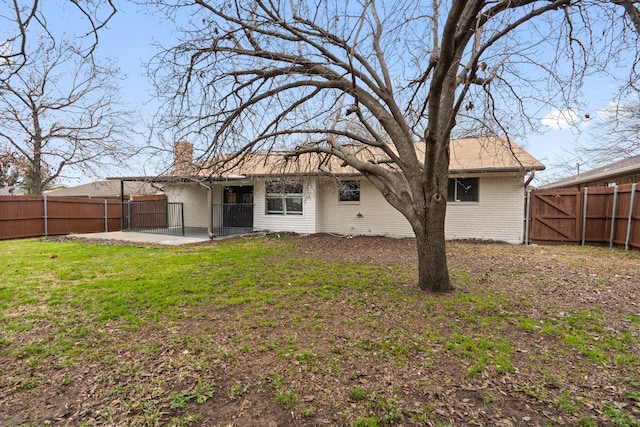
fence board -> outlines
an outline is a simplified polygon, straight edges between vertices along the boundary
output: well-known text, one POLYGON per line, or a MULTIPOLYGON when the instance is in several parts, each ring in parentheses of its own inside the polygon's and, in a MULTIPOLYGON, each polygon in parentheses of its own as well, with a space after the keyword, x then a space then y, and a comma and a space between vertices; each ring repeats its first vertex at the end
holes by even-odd
POLYGON ((120 230, 120 200, 96 199, 86 199, 67 197, 46 197, 46 210, 45 209, 45 196, 1 196, 0 201, 0 239, 8 239, 34 237, 49 235, 63 235, 73 233, 88 233, 120 230))
POLYGON ((621 188, 618 190, 614 226, 613 244, 620 246, 624 246, 625 244, 629 219, 629 211, 631 199, 631 188, 621 188))
MULTIPOLYGON (((614 198, 614 188, 608 187, 589 187, 587 193, 587 198, 586 221, 584 225, 584 230, 585 242, 601 244, 609 244, 610 241, 612 221, 612 213, 614 198)), ((581 216, 585 213, 581 210, 581 216)), ((584 198, 584 188, 582 191, 584 198)))
POLYGON ((640 249, 640 194, 638 194, 638 189, 636 189, 634 204, 632 212, 632 224, 630 230, 630 238, 629 245, 633 248, 640 249))
POLYGON ((636 185, 626 184, 616 187, 590 187, 586 189, 556 189, 531 191, 529 199, 529 242, 539 244, 576 244, 582 242, 584 237, 584 244, 603 244, 621 247, 640 248, 640 199, 636 185))
POLYGON ((530 238, 533 243, 563 243, 576 242, 580 240, 581 232, 580 212, 581 208, 582 196, 581 192, 572 189, 568 190, 549 192, 540 192, 536 191, 531 193, 531 207, 530 238))

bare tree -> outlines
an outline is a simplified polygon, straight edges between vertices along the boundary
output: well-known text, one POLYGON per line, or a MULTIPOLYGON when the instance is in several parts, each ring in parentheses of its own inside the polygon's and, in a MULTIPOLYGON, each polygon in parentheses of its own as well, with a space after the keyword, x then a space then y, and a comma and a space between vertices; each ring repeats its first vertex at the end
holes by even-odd
POLYGON ((119 105, 118 91, 113 82, 117 75, 116 70, 87 59, 84 54, 63 39, 53 41, 43 36, 28 53, 18 72, 10 75, 2 84, 0 91, 0 141, 28 161, 28 181, 32 186, 31 193, 39 195, 45 186, 60 176, 63 170, 73 168, 82 172, 96 173, 96 168, 104 168, 126 156, 124 143, 127 137, 128 114, 119 105))
MULTIPOLYGON (((19 72, 28 59, 31 39, 46 38, 48 42, 54 43, 59 36, 60 31, 65 31, 69 27, 67 19, 59 22, 46 16, 44 1, 39 0, 0 0, 0 27, 0 82, 19 72)), ((72 0, 64 3, 68 10, 76 12, 78 17, 71 15, 67 15, 69 20, 83 20, 84 31, 78 37, 76 47, 85 58, 90 58, 97 47, 99 39, 99 33, 107 24, 117 11, 112 0, 102 0, 82 2, 72 0)))
POLYGON ((117 11, 112 0, 101 0, 86 2, 73 1, 56 3, 37 0, 0 0, 0 33, 0 142, 21 161, 24 182, 29 184, 31 192, 39 194, 46 185, 59 177, 63 170, 70 168, 86 172, 96 167, 106 167, 109 163, 107 156, 114 158, 120 155, 119 148, 129 117, 118 109, 117 88, 112 83, 117 71, 94 60, 100 33, 117 11), (56 19, 54 14, 63 11, 66 20, 56 19))
POLYGON ((634 28, 637 33, 640 34, 640 7, 639 9, 640 2, 631 0, 610 0, 615 4, 619 5, 623 7, 631 24, 634 28))
POLYGON ((624 102, 616 102, 602 110, 593 125, 588 137, 590 143, 578 144, 577 151, 582 170, 600 166, 619 160, 640 155, 640 93, 636 92, 633 96, 625 98, 624 102))
POLYGON ((616 56, 637 52, 636 40, 629 37, 623 8, 613 2, 554 0, 452 1, 325 1, 273 0, 169 2, 149 1, 161 5, 175 21, 185 22, 183 42, 159 56, 155 75, 161 92, 169 98, 164 119, 181 138, 206 141, 205 154, 213 159, 224 152, 226 160, 239 158, 253 152, 288 147, 294 156, 308 155, 331 156, 361 172, 410 223, 416 236, 419 263, 419 286, 425 290, 441 292, 453 289, 448 275, 444 229, 451 136, 470 132, 501 133, 512 139, 535 127, 534 113, 544 107, 576 104, 582 79, 590 69, 605 69, 616 56), (353 145, 376 154, 368 159, 354 153, 353 145))
POLYGON ((5 149, 0 149, 0 186, 8 186, 12 187, 21 184, 24 180, 25 176, 24 171, 24 159, 5 149))

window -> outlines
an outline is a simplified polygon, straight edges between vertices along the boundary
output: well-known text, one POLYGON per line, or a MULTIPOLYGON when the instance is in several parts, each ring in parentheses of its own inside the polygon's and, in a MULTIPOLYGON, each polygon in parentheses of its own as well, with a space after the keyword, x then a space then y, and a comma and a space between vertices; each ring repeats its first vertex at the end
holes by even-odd
POLYGON ((354 180, 339 181, 339 202, 360 202, 360 181, 354 180))
POLYGON ((265 186, 266 192, 266 208, 267 214, 294 215, 302 215, 303 211, 302 207, 303 205, 303 185, 302 181, 293 181, 273 180, 266 182, 265 186))
POLYGON ((479 178, 452 178, 448 180, 448 194, 447 199, 448 201, 463 202, 477 202, 479 199, 479 193, 478 188, 479 178))

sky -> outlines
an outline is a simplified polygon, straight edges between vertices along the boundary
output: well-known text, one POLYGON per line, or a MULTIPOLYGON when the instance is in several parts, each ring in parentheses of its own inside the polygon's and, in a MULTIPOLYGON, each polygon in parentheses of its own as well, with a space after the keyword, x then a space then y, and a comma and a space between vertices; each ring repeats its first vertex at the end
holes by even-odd
MULTIPOLYGON (((582 107, 578 109, 563 111, 554 110, 540 111, 538 132, 527 134, 523 140, 515 141, 547 166, 547 170, 538 173, 534 185, 560 178, 578 171, 575 144, 583 144, 598 143, 594 140, 594 129, 602 112, 612 101, 618 89, 617 83, 599 76, 594 76, 587 79, 583 88, 582 107), (569 168, 556 166, 561 163, 569 164, 569 168)), ((152 96, 152 86, 145 75, 146 65, 157 50, 153 45, 154 41, 169 43, 174 39, 175 33, 167 24, 142 14, 137 6, 123 0, 119 5, 119 10, 100 37, 99 52, 103 55, 111 57, 126 75, 120 83, 124 101, 144 116, 150 117, 160 105, 152 96)), ((157 171, 148 169, 149 161, 141 161, 122 173, 125 176, 152 174, 157 171)), ((92 181, 95 177, 78 176, 62 181, 68 185, 75 185, 92 181)), ((581 165, 581 172, 589 166, 581 165)), ((107 176, 114 176, 113 171, 107 176)), ((629 71, 621 69, 621 73, 629 71)))

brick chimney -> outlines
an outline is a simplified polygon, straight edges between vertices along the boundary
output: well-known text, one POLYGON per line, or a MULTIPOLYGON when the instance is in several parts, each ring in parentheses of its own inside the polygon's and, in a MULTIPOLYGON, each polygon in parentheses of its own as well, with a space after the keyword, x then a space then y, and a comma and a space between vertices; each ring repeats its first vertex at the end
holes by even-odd
POLYGON ((193 169, 193 145, 186 141, 179 141, 175 143, 174 150, 174 173, 180 175, 184 175, 193 169))

